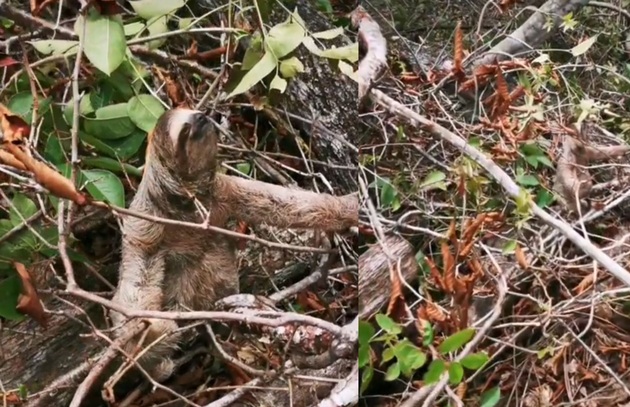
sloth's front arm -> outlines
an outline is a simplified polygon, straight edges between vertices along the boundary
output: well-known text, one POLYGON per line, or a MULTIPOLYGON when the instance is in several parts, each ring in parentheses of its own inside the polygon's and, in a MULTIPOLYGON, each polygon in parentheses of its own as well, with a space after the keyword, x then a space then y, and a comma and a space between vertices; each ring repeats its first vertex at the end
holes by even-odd
POLYGON ((217 174, 216 185, 216 196, 232 216, 252 224, 266 224, 283 228, 300 228, 317 229, 327 231, 341 231, 358 224, 358 217, 359 203, 357 194, 352 194, 337 196, 290 188, 242 178, 217 174))

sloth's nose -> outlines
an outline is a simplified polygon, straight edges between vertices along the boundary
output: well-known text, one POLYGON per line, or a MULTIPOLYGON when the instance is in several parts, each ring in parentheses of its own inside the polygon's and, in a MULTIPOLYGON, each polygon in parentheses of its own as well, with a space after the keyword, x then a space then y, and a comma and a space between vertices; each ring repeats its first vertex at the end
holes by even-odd
POLYGON ((209 123, 209 118, 204 114, 200 112, 196 113, 192 119, 192 122, 193 128, 200 129, 202 128, 209 123))

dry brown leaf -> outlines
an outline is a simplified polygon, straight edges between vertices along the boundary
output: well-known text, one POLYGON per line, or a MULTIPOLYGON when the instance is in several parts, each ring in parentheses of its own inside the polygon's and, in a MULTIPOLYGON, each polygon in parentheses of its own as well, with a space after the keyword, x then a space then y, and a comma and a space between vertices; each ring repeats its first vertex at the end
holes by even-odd
POLYGON ((463 42, 463 33, 461 27, 461 21, 458 21, 455 31, 454 40, 454 65, 452 71, 456 76, 461 76, 463 69, 462 64, 464 55, 463 42))
POLYGON ((14 262, 13 264, 21 280, 21 293, 18 298, 18 303, 15 310, 29 316, 39 323, 43 328, 47 328, 47 321, 48 317, 45 312, 38 296, 37 291, 26 268, 22 263, 14 262))
POLYGON ((2 104, 0 104, 0 143, 19 143, 23 142, 25 138, 29 136, 30 132, 30 126, 23 119, 12 112, 2 104))
POLYGON ((430 271, 430 275, 431 275, 434 281, 434 283, 438 288, 442 290, 446 290, 443 279, 437 267, 433 261, 428 257, 425 257, 425 260, 429 266, 430 271))
POLYGON ((468 244, 472 241, 474 236, 478 231, 485 221, 487 216, 487 213, 480 213, 475 219, 465 230, 462 236, 462 241, 468 244))
POLYGON ((515 248, 515 257, 520 268, 524 270, 527 270, 529 266, 525 255, 523 250, 521 246, 517 244, 515 248))
POLYGON ((317 295, 310 291, 303 291, 297 294, 297 303, 302 307, 307 310, 322 311, 326 309, 321 303, 317 295))
POLYGON ((443 258, 444 270, 443 274, 444 280, 444 287, 448 293, 453 293, 455 290, 455 261, 448 245, 446 241, 441 242, 441 253, 443 258))
POLYGON ((575 287, 574 291, 576 295, 580 295, 592 287, 594 279, 594 274, 590 273, 582 279, 582 281, 575 287))
POLYGON ((11 143, 6 143, 5 148, 16 158, 23 163, 27 170, 31 172, 38 183, 47 189, 55 196, 71 200, 77 204, 82 206, 87 204, 88 200, 87 196, 77 191, 73 183, 62 175, 43 163, 36 160, 27 154, 18 146, 11 143))
POLYGON ((400 277, 400 274, 395 266, 390 269, 391 293, 389 303, 387 309, 387 313, 395 322, 404 323, 412 315, 406 303, 403 292, 403 284, 400 277))
POLYGON ((0 163, 3 163, 10 166, 23 171, 27 170, 27 168, 18 160, 12 155, 4 150, 0 150, 0 163))
POLYGON ((432 302, 427 302, 426 308, 426 312, 427 318, 429 321, 436 322, 443 322, 447 320, 447 316, 437 305, 432 302))

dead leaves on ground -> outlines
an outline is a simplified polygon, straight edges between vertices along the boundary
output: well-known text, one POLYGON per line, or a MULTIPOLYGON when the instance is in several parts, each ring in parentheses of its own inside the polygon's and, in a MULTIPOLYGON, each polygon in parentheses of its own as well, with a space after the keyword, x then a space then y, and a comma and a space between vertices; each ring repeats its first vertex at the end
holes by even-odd
POLYGON ((78 191, 72 182, 58 172, 42 162, 37 160, 31 156, 27 149, 27 138, 30 133, 30 126, 22 119, 18 116, 14 114, 2 104, 0 104, 0 140, 3 150, 0 150, 0 162, 22 171, 27 171, 32 174, 36 182, 58 197, 68 199, 79 205, 86 205, 88 202, 88 197, 84 194, 78 191))
POLYGON ((26 268, 22 263, 14 262, 14 266, 21 281, 21 293, 18 297, 18 303, 15 309, 21 313, 29 316, 39 323, 42 327, 46 328, 48 317, 45 312, 29 273, 26 268))

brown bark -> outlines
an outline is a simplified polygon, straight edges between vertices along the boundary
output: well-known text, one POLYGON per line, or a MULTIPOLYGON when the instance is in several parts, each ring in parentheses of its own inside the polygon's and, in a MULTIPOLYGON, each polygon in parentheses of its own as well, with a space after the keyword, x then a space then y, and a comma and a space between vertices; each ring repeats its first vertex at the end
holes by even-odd
POLYGON ((403 278, 406 282, 411 282, 418 277, 418 266, 412 245, 405 239, 397 235, 389 235, 381 242, 375 244, 359 257, 359 315, 361 319, 367 319, 382 309, 388 302, 390 298, 392 287, 390 276, 390 267, 397 267, 397 263, 400 259, 400 270, 403 278))

